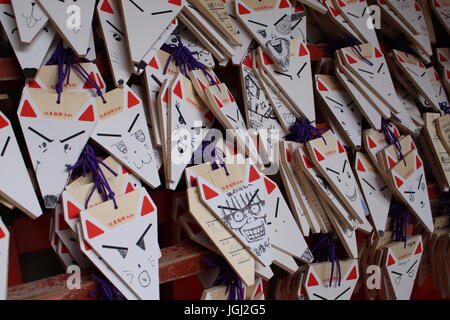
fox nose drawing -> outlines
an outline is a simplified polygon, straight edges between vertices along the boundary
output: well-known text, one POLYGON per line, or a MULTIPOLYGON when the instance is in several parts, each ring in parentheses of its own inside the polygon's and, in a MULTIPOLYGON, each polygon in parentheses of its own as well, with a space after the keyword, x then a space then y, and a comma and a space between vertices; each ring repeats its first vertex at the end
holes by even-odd
POLYGON ((52 209, 56 207, 57 202, 58 198, 54 195, 46 195, 42 198, 44 199, 44 204, 47 209, 52 209))

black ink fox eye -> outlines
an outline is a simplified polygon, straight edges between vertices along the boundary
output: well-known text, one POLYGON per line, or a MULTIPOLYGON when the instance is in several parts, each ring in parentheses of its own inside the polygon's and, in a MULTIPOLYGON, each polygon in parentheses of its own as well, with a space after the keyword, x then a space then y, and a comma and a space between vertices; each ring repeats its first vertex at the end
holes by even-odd
POLYGON ((113 33, 113 38, 117 41, 121 41, 122 39, 122 37, 117 33, 113 33))

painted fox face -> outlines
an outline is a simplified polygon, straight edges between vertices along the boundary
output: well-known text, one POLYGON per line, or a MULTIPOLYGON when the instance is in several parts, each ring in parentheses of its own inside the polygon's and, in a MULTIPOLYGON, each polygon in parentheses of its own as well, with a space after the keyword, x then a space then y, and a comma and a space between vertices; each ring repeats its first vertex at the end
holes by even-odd
POLYGON ((159 272, 158 266, 159 252, 157 232, 157 209, 147 192, 143 189, 139 189, 116 199, 118 208, 114 210, 114 205, 111 200, 81 212, 80 216, 82 225, 84 238, 87 242, 104 260, 116 273, 124 283, 142 299, 151 300, 159 300, 159 272))
POLYGON ((60 104, 56 104, 57 94, 45 92, 43 90, 24 88, 18 113, 19 119, 27 145, 46 208, 54 208, 58 199, 66 184, 69 177, 68 167, 75 163, 80 155, 96 123, 97 118, 95 108, 95 100, 82 93, 75 93, 63 96, 60 104))
POLYGON ((289 70, 290 41, 292 31, 291 28, 291 15, 292 9, 290 4, 287 0, 273 1, 264 1, 255 5, 249 1, 239 0, 236 3, 236 11, 240 20, 245 24, 250 32, 282 70, 289 70))

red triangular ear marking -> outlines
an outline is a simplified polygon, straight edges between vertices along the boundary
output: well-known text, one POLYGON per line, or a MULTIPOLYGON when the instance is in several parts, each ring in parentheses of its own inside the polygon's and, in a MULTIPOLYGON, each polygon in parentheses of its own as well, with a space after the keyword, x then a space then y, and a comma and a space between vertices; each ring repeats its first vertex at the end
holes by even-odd
POLYGON ((313 168, 314 166, 308 158, 304 155, 303 154, 303 159, 305 164, 308 169, 313 168))
POLYGON ((203 92, 206 88, 206 87, 200 79, 197 79, 197 81, 199 84, 203 92))
POLYGON ((7 119, 3 118, 0 114, 0 129, 2 129, 7 126, 10 124, 5 120, 7 119))
POLYGON ((253 298, 255 298, 260 294, 263 292, 262 284, 260 283, 257 288, 253 296, 253 298))
POLYGON ((265 65, 270 65, 274 63, 272 59, 271 60, 270 56, 265 53, 263 53, 263 60, 265 65))
POLYGON ((292 158, 291 153, 289 149, 287 149, 285 150, 286 158, 288 163, 292 162, 292 158))
POLYGON ((86 221, 86 227, 88 235, 88 238, 91 239, 96 237, 104 233, 104 231, 91 222, 90 221, 86 221))
POLYGON ((126 189, 125 194, 126 192, 126 194, 134 191, 134 188, 132 184, 130 183, 128 183, 126 189))
POLYGON ((297 1, 296 2, 294 13, 295 11, 295 13, 299 12, 304 11, 304 9, 301 3, 297 1))
POLYGON ((355 265, 349 274, 346 280, 353 280, 357 278, 357 271, 355 265))
POLYGON ((377 235, 375 231, 372 236, 372 240, 375 240, 377 237, 377 235))
POLYGON ((313 148, 315 155, 318 161, 321 161, 325 159, 323 156, 317 149, 313 148))
POLYGON ((437 9, 438 8, 440 7, 440 3, 436 0, 434 0, 434 5, 437 9))
POLYGON ((181 0, 169 0, 168 2, 175 5, 180 6, 181 6, 181 0))
POLYGON ((218 196, 219 194, 206 185, 204 183, 202 186, 204 195, 206 200, 209 200, 218 196))
POLYGON ((159 69, 159 67, 155 57, 153 57, 151 61, 150 61, 148 65, 154 68, 155 69, 159 69))
POLYGON ((396 56, 399 62, 400 61, 401 63, 405 63, 404 59, 399 55, 396 55, 396 56))
POLYGON ((26 117, 36 118, 37 116, 30 103, 28 100, 25 100, 22 110, 19 116, 26 117))
POLYGON ((416 148, 415 143, 413 142, 411 142, 411 150, 415 150, 416 148))
POLYGON ((299 56, 304 56, 308 55, 308 51, 303 43, 300 44, 299 52, 299 56))
POLYGON ((445 56, 440 53, 439 54, 439 58, 440 62, 448 62, 448 60, 445 56))
POLYGON ((94 88, 94 84, 93 86, 92 81, 95 82, 96 82, 96 80, 94 72, 91 72, 89 75, 88 81, 87 79, 83 87, 83 89, 90 89, 94 88))
POLYGON ((173 91, 175 95, 176 95, 181 99, 183 99, 183 95, 181 87, 181 81, 178 81, 176 85, 175 86, 174 91, 173 91))
POLYGON ((114 14, 114 10, 113 12, 112 8, 109 3, 108 0, 104 0, 104 1, 101 7, 101 11, 108 12, 106 13, 114 14))
POLYGON ((377 145, 370 136, 367 138, 368 144, 370 149, 377 147, 377 145))
POLYGON ((435 70, 435 80, 438 81, 440 80, 440 78, 437 72, 435 70))
POLYGON ((235 102, 235 100, 233 96, 229 90, 228 91, 229 98, 231 102, 235 102))
POLYGON ((415 252, 414 254, 416 255, 422 253, 422 247, 421 242, 419 242, 415 252))
POLYGON ((2 229, 1 227, 0 230, 0 239, 2 239, 7 235, 5 233, 2 229))
POLYGON ((90 105, 84 112, 80 117, 78 120, 80 121, 84 121, 91 122, 95 120, 94 110, 92 105, 90 105))
POLYGON ((378 58, 383 57, 383 55, 376 46, 375 49, 375 57, 378 58))
POLYGON ((307 285, 309 287, 320 285, 319 284, 316 278, 315 277, 311 272, 308 280, 307 285))
POLYGON ((450 70, 448 70, 447 69, 446 74, 447 79, 450 79, 450 70))
POLYGON ((196 235, 202 232, 202 229, 196 224, 191 222, 187 222, 187 225, 192 232, 196 235))
POLYGON ((319 80, 317 82, 318 90, 321 91, 328 91, 327 87, 319 80))
POLYGON ((60 214, 59 219, 59 223, 58 227, 60 231, 65 230, 69 228, 69 227, 65 220, 64 221, 64 217, 63 214, 60 214))
POLYGON ((345 7, 346 6, 345 3, 344 3, 340 0, 338 0, 338 3, 340 7, 345 7))
POLYGON ((84 242, 84 246, 86 251, 90 251, 92 248, 86 241, 82 241, 84 242))
POLYGON ((336 16, 340 15, 340 12, 335 9, 334 7, 330 7, 330 10, 335 18, 336 16))
POLYGON ((290 5, 288 1, 286 0, 281 0, 279 7, 279 9, 281 9, 290 7, 290 5))
POLYGON ((240 15, 252 13, 249 10, 240 4, 238 4, 238 11, 240 15))
POLYGON ((31 88, 37 88, 41 89, 41 87, 36 81, 32 80, 33 81, 30 81, 28 85, 30 89, 31 88))
POLYGON ((68 218, 71 220, 79 217, 80 213, 81 210, 70 201, 68 201, 67 204, 68 218))
POLYGON ((363 165, 360 159, 358 159, 357 168, 358 171, 362 172, 366 172, 366 170, 363 165))
POLYGON ((349 64, 352 64, 357 63, 357 60, 356 60, 352 57, 350 55, 346 54, 346 57, 349 64))
POLYGON ((390 169, 394 167, 397 163, 394 159, 391 158, 393 157, 388 156, 388 164, 390 169))
POLYGON ((417 169, 421 168, 423 163, 422 163, 421 159, 417 156, 416 157, 416 169, 417 169))
POLYGON ((100 89, 103 89, 104 88, 104 84, 100 75, 101 74, 97 74, 97 81, 99 85, 100 89))
POLYGON ((345 151, 344 147, 342 145, 339 141, 337 141, 338 145, 338 152, 340 153, 344 153, 345 151))
POLYGON ((404 183, 404 181, 398 177, 396 175, 395 177, 395 181, 397 188, 400 188, 404 183))
POLYGON ((246 56, 244 61, 243 64, 249 68, 252 68, 253 64, 252 60, 250 56, 246 56))
POLYGON ((64 244, 65 243, 61 243, 61 253, 64 254, 70 253, 69 252, 67 248, 64 244))
POLYGON ((424 68, 425 67, 423 63, 420 61, 418 61, 418 62, 420 68, 424 68))
POLYGON ((139 101, 135 95, 130 91, 128 93, 128 108, 131 108, 139 104, 139 101))
POLYGON ((147 196, 144 196, 144 197, 141 209, 141 216, 144 216, 148 214, 153 212, 155 210, 153 205, 147 196))
POLYGON ((205 118, 212 122, 214 120, 214 116, 211 111, 209 111, 205 114, 205 118))
POLYGON ((163 97, 163 101, 164 103, 168 103, 168 89, 166 89, 166 90, 163 97))
POLYGON ((418 11, 422 11, 421 7, 419 6, 417 2, 415 2, 415 10, 418 11))
POLYGON ((197 185, 197 181, 195 177, 191 176, 190 179, 190 183, 192 187, 196 187, 197 185))
POLYGON ((223 106, 222 102, 214 95, 215 100, 219 108, 222 108, 223 106))
POLYGON ((122 174, 131 174, 131 171, 127 168, 126 167, 122 167, 122 174))
POLYGON ((276 187, 277 187, 276 184, 275 184, 266 178, 265 177, 264 181, 266 189, 269 195, 270 194, 271 194, 276 187))
POLYGON ((393 256, 389 254, 388 259, 388 266, 390 266, 396 263, 395 262, 395 261, 393 257, 391 257, 393 256))
POLYGON ((252 165, 251 167, 250 165, 249 174, 249 182, 252 182, 259 179, 260 177, 260 176, 255 167, 252 165))

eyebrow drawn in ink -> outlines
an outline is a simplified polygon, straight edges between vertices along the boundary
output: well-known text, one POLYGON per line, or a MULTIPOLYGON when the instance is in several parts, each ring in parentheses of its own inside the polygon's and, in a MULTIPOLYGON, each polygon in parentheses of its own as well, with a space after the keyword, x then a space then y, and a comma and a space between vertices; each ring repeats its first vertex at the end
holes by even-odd
POLYGON ((377 190, 364 178, 362 178, 363 181, 374 190, 377 190))
POLYGON ((346 160, 345 160, 342 170, 342 172, 344 172, 346 165, 348 161, 346 160))
POLYGON ((135 117, 130 127, 129 126, 128 132, 132 132, 131 131, 133 128, 136 122, 140 115, 139 112, 135 117))
POLYGON ((2 157, 3 157, 8 145, 10 141, 10 137, 11 138, 9 135, 5 143, 3 149, 2 147, 2 151, 0 155, 2 157))
POLYGON ((76 137, 85 133, 84 129, 83 131, 81 131, 65 139, 61 140, 60 139, 60 143, 63 143, 72 139, 76 137))
POLYGON ((327 99, 341 106, 345 106, 341 103, 340 103, 337 101, 327 96, 326 99, 327 99))
POLYGON ((136 8, 142 12, 144 12, 144 10, 137 4, 132 0, 129 0, 136 8))
POLYGON ((108 20, 106 20, 107 23, 118 32, 123 36, 124 36, 124 33, 121 31, 108 20))
POLYGON ((348 291, 352 288, 350 287, 347 288, 347 289, 337 296, 334 300, 336 300, 346 293, 348 291))
POLYGON ((268 25, 261 23, 258 22, 253 20, 247 20, 251 23, 256 24, 267 28, 268 26, 268 25))
POLYGON ((101 133, 97 133, 97 136, 110 137, 122 137, 122 135, 120 134, 113 134, 101 133))
POLYGON ((307 65, 306 61, 297 73, 297 75, 300 79, 300 74, 306 66, 307 65))
POLYGON ((340 175, 340 173, 334 170, 327 167, 326 170, 329 171, 330 171, 338 175, 340 175))
POLYGON ((36 130, 31 127, 28 127, 28 129, 45 140, 50 143, 54 142, 55 141, 48 138, 36 130))
POLYGON ((284 15, 278 20, 274 23, 274 27, 275 26, 283 20, 287 15, 286 14, 284 15))
POLYGON ((151 15, 156 15, 168 13, 173 12, 173 10, 165 10, 167 11, 152 12, 151 15))

